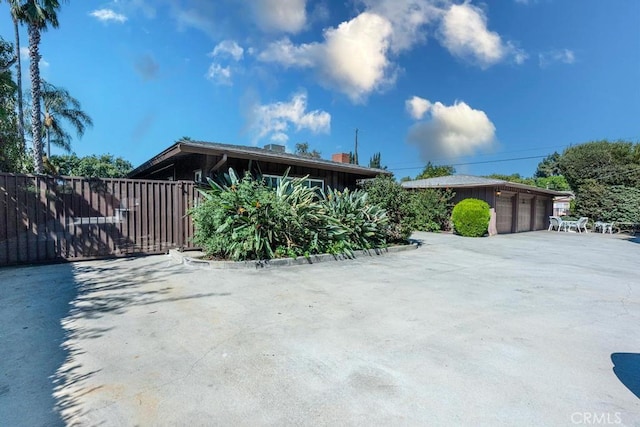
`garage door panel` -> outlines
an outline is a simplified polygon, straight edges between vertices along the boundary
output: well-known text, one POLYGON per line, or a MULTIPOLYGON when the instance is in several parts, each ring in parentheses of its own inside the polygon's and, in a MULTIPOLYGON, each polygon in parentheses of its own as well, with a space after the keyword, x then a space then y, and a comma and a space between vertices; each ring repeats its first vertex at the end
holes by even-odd
POLYGON ((527 231, 531 231, 531 213, 532 199, 520 199, 520 202, 518 208, 518 225, 517 232, 527 231))
POLYGON ((537 199, 536 204, 535 228, 537 230, 546 229, 548 225, 547 216, 547 209, 546 211, 547 204, 547 199, 537 199))
POLYGON ((496 199, 496 227, 499 234, 512 233, 512 221, 513 197, 503 196, 497 196, 496 199))

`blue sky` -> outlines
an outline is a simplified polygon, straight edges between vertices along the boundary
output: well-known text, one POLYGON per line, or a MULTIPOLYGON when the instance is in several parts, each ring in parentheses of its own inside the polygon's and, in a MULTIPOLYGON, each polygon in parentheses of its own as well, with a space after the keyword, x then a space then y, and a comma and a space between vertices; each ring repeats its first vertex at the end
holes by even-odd
MULTIPOLYGON (((184 136, 206 141, 258 146, 280 142, 292 150, 297 142, 306 142, 328 159, 333 153, 353 150, 355 128, 359 128, 359 156, 362 164, 376 151, 397 177, 417 175, 428 159, 437 164, 454 164, 459 173, 483 174, 498 173, 532 175, 542 156, 571 145, 597 139, 640 141, 640 0, 494 0, 484 1, 424 0, 226 0, 210 1, 188 0, 74 0, 63 4, 59 13, 60 27, 42 34, 42 76, 53 84, 69 89, 95 121, 82 139, 71 142, 77 155, 112 153, 138 165, 184 136)), ((0 36, 13 42, 13 28, 5 2, 0 5, 0 36)), ((22 29, 22 46, 27 47, 26 29, 22 29)))

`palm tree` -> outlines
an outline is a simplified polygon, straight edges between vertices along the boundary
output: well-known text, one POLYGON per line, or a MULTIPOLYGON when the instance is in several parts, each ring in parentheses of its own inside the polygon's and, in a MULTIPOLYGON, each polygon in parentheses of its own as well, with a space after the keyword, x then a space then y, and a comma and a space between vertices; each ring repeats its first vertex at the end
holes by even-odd
POLYGON ((18 10, 13 3, 10 5, 12 18, 14 24, 15 40, 16 73, 17 93, 18 129, 21 147, 20 148, 23 153, 25 150, 24 119, 22 87, 21 55, 20 48, 20 38, 19 27, 18 10))
POLYGON ((61 147, 67 151, 71 150, 70 144, 71 140, 69 133, 65 131, 61 125, 63 119, 72 125, 75 129, 78 137, 82 137, 87 127, 93 125, 92 118, 81 109, 80 102, 69 93, 66 89, 55 86, 41 79, 41 87, 42 105, 44 109, 44 129, 47 141, 47 157, 51 158, 50 149, 52 143, 61 147))
POLYGON ((41 36, 41 31, 46 30, 49 24, 55 28, 59 25, 56 12, 60 5, 59 0, 9 0, 11 8, 17 19, 27 24, 29 43, 30 67, 31 92, 32 98, 34 100, 31 115, 31 121, 33 140, 33 148, 35 173, 39 174, 43 172, 41 107, 40 109, 41 89, 39 64, 40 58, 39 47, 41 36))

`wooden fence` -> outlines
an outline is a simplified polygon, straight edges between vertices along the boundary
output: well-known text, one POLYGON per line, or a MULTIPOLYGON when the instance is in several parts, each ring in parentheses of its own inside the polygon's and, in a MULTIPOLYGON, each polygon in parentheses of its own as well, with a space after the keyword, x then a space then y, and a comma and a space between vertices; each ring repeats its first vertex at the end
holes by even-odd
POLYGON ((172 248, 190 248, 194 230, 192 220, 185 214, 196 202, 199 195, 193 182, 181 181, 176 182, 144 180, 37 176, 0 173, 0 266, 61 260, 80 260, 100 257, 163 253, 172 248))

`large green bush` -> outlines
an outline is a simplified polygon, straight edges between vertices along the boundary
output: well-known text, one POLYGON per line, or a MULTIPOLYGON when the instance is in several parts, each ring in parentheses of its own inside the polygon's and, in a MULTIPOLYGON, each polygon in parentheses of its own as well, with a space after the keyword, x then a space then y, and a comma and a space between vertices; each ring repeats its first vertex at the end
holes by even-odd
POLYGON ((404 188, 390 176, 381 175, 366 183, 364 187, 369 196, 369 201, 386 209, 389 220, 389 226, 386 239, 391 242, 399 242, 406 241, 412 231, 438 231, 448 229, 449 220, 451 215, 453 192, 449 190, 432 189, 414 190, 409 191, 404 188))
POLYGON ((324 253, 343 253, 352 256, 354 250, 385 246, 388 221, 385 210, 368 202, 366 193, 361 191, 351 192, 337 192, 329 189, 327 198, 322 192, 306 187, 304 178, 282 178, 275 190, 248 175, 239 180, 231 169, 228 184, 220 184, 210 181, 210 188, 203 191, 204 201, 190 211, 195 225, 194 243, 202 246, 209 256, 222 259, 245 260, 257 260, 324 253))
POLYGON ((616 221, 635 222, 640 221, 640 188, 617 185, 604 185, 594 180, 586 180, 581 186, 576 194, 575 207, 575 212, 581 216, 586 216, 596 221, 603 221, 612 222, 616 221))
POLYGON ((484 201, 477 199, 469 198, 461 201, 453 208, 451 220, 452 219, 454 230, 457 234, 468 237, 480 237, 485 235, 488 229, 490 217, 490 209, 488 204, 484 201))
POLYGON ((380 175, 363 185, 368 195, 370 203, 380 206, 386 210, 389 223, 387 229, 387 242, 403 242, 408 239, 412 231, 412 215, 410 207, 410 194, 398 183, 391 176, 380 175))
POLYGON ((423 189, 419 190, 412 190, 410 193, 408 209, 410 213, 408 220, 412 230, 434 232, 448 229, 453 205, 452 200, 454 196, 453 191, 445 189, 423 189))

